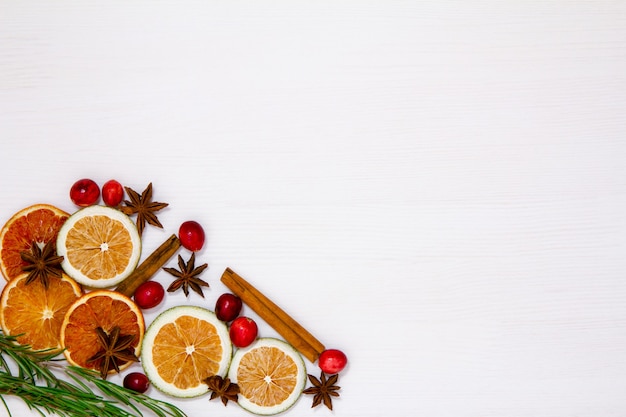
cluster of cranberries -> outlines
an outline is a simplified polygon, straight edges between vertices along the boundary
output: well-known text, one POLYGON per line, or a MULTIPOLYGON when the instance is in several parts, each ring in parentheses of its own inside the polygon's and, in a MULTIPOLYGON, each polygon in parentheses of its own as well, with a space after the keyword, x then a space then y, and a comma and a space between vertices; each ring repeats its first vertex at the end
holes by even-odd
POLYGON ((258 327, 255 321, 251 318, 244 316, 240 316, 242 305, 242 300, 236 295, 229 293, 224 293, 217 299, 214 311, 218 319, 228 323, 230 321, 229 334, 230 338, 233 345, 239 348, 247 347, 257 338, 258 332, 258 327))
MULTIPOLYGON (((96 182, 90 179, 85 178, 77 181, 73 184, 70 190, 70 198, 78 207, 85 207, 93 205, 99 201, 101 193, 100 188, 96 182)), ((114 207, 119 206, 123 199, 124 195, 124 187, 117 181, 112 179, 106 182, 102 187, 102 197, 103 201, 107 206, 114 207)))

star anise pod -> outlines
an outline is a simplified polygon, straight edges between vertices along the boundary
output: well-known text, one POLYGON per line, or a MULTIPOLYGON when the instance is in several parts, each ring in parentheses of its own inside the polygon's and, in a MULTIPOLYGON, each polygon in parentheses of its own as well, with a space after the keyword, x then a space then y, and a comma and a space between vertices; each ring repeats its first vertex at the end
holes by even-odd
POLYGON ((130 199, 131 200, 124 200, 124 205, 120 207, 120 210, 127 215, 137 214, 136 222, 139 235, 141 236, 146 223, 156 227, 163 228, 155 213, 156 212, 168 206, 168 203, 152 202, 152 183, 150 183, 141 195, 135 191, 128 187, 124 187, 130 199))
POLYGON ((240 391, 239 386, 235 383, 231 383, 230 379, 228 378, 223 379, 220 375, 214 375, 205 379, 204 381, 212 392, 211 395, 210 400, 212 400, 219 397, 224 405, 225 407, 228 401, 238 402, 238 395, 240 391))
POLYGON ((121 365, 128 362, 138 362, 139 360, 135 353, 135 349, 132 345, 136 338, 136 335, 124 335, 120 336, 120 326, 115 326, 108 335, 102 327, 97 327, 96 330, 98 337, 98 342, 100 346, 100 350, 95 355, 88 359, 87 363, 101 360, 100 367, 100 376, 105 380, 110 370, 114 370, 119 373, 121 365))
POLYGON ((202 287, 209 287, 209 284, 198 277, 208 266, 206 263, 195 268, 195 253, 192 253, 189 260, 186 264, 181 255, 178 255, 178 261, 179 269, 164 267, 163 269, 177 278, 170 285, 167 290, 169 292, 174 292, 182 287, 184 294, 188 297, 190 288, 204 298, 202 287))
POLYGON ((24 251, 20 253, 21 259, 28 264, 22 267, 23 272, 28 272, 26 284, 28 284, 39 279, 47 290, 50 276, 61 277, 62 273, 61 264, 63 260, 63 256, 57 256, 54 242, 51 240, 44 245, 42 250, 36 242, 33 242, 29 251, 24 251))
POLYGON ((323 402, 326 407, 332 410, 332 397, 339 397, 339 393, 337 391, 341 388, 335 384, 338 382, 338 373, 327 378, 324 372, 321 372, 321 377, 319 379, 312 375, 308 374, 308 379, 314 385, 308 388, 303 391, 304 394, 309 394, 314 395, 312 408, 318 406, 323 402))

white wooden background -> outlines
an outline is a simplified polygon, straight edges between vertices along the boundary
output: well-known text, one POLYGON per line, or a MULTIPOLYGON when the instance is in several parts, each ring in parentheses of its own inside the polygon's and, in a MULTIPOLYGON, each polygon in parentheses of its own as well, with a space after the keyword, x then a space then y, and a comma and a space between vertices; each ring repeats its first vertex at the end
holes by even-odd
MULTIPOLYGON (((47 202, 73 212, 67 192, 76 179, 89 176, 101 184, 112 177, 140 191, 152 180, 157 200, 171 203, 159 216, 166 228, 146 231, 146 254, 190 217, 203 223, 209 238, 200 258, 210 266, 205 275, 211 286, 205 301, 190 295, 189 303, 211 307, 225 289, 218 280, 227 265, 243 275, 296 317, 328 346, 346 351, 351 365, 341 376, 342 395, 333 411, 310 408, 310 397, 303 397, 287 416, 561 417, 625 417, 626 413, 626 1, 485 1, 209 1, 16 1, 0 0, 0 223, 28 204, 47 202)), ((204 398, 175 402, 190 415, 246 416, 243 410, 204 398)), ((15 416, 34 415, 19 400, 7 399, 15 416)), ((168 298, 166 306, 188 302, 179 295, 168 298)), ((261 335, 272 335, 272 329, 262 325, 261 335)), ((169 277, 160 273, 155 279, 167 284, 169 277)))

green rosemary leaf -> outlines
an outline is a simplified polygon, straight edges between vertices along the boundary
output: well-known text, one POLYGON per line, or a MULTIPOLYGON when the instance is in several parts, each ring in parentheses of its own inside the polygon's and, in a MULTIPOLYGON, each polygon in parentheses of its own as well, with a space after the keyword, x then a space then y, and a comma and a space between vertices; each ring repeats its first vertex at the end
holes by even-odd
POLYGON ((0 395, 0 400, 3 404, 8 414, 8 417, 12 417, 12 415, 8 406, 2 395, 0 395))

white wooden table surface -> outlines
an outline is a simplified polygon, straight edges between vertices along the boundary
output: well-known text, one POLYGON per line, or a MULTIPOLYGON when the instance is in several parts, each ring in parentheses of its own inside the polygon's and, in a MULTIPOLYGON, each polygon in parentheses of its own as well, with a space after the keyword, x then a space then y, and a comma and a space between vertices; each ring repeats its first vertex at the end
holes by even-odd
MULTIPOLYGON (((0 1, 0 224, 24 206, 44 201, 73 212, 67 191, 75 180, 88 176, 101 184, 112 177, 138 190, 153 182, 156 200, 171 203, 159 216, 166 229, 147 229, 145 254, 190 218, 202 222, 209 238, 200 256, 210 266, 205 276, 211 286, 205 299, 172 295, 161 308, 187 302, 211 307, 225 289, 218 277, 229 266, 259 287, 330 347, 344 349, 351 362, 340 378, 341 394, 333 410, 310 409, 311 397, 303 397, 287 416, 564 417, 626 416, 626 1, 265 1, 0 1)), ((174 402, 190 415, 246 416, 243 410, 204 398, 174 402)), ((6 397, 14 416, 35 415, 18 399, 6 397)), ((261 334, 272 335, 272 329, 262 323, 261 334)))

